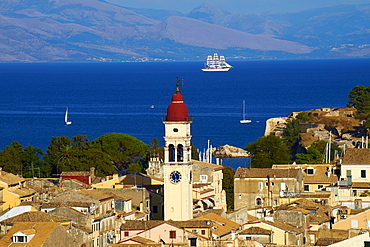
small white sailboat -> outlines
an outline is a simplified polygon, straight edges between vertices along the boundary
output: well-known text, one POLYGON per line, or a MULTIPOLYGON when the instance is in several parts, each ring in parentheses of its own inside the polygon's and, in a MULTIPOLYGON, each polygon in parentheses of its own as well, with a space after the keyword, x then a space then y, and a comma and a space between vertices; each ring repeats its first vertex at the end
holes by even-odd
POLYGON ((65 114, 65 118, 64 121, 65 119, 65 124, 68 125, 72 124, 72 122, 70 121, 68 121, 68 108, 67 106, 65 114))
POLYGON ((245 106, 245 100, 243 100, 243 111, 242 120, 241 118, 240 123, 251 123, 251 120, 250 119, 246 119, 245 106))

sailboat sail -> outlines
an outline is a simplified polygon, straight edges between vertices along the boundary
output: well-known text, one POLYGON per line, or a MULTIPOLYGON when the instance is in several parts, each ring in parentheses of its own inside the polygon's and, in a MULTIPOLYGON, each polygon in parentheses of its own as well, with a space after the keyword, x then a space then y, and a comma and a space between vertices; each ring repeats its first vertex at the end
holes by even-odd
POLYGON ((246 119, 245 106, 245 100, 243 100, 243 111, 242 120, 241 118, 240 123, 251 123, 251 120, 250 119, 246 119))
POLYGON ((68 125, 72 124, 72 122, 70 121, 68 121, 68 108, 66 108, 65 117, 64 121, 65 119, 65 124, 68 125))

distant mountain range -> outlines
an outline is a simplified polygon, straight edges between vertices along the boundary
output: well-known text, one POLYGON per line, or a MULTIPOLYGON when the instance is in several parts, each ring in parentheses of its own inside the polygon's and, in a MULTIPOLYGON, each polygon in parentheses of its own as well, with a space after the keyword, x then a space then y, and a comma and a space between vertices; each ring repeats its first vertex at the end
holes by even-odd
POLYGON ((297 13, 263 14, 232 14, 209 3, 205 3, 185 14, 176 11, 130 8, 116 5, 103 0, 1 0, 0 5, 0 62, 49 62, 116 61, 173 61, 204 60, 207 55, 217 52, 230 60, 253 59, 312 59, 335 58, 370 58, 370 4, 360 5, 343 5, 327 8, 314 9, 297 13))

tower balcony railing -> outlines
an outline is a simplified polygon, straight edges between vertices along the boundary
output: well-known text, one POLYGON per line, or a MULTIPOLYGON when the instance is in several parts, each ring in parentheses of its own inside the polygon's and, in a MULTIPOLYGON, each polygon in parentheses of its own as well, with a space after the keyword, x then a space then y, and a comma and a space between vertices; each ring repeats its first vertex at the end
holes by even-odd
POLYGON ((162 116, 162 120, 163 122, 170 121, 182 121, 186 122, 193 121, 193 116, 181 117, 172 117, 162 116))

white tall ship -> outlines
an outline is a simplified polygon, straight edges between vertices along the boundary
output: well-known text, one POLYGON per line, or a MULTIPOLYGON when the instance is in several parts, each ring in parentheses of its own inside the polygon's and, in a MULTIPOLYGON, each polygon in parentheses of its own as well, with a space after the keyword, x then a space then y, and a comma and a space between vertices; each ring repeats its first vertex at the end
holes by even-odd
POLYGON ((225 57, 224 56, 220 56, 220 58, 217 53, 213 53, 215 54, 213 56, 209 55, 207 58, 206 65, 205 63, 205 68, 202 69, 202 71, 220 72, 221 71, 228 71, 233 67, 225 61, 225 57))

